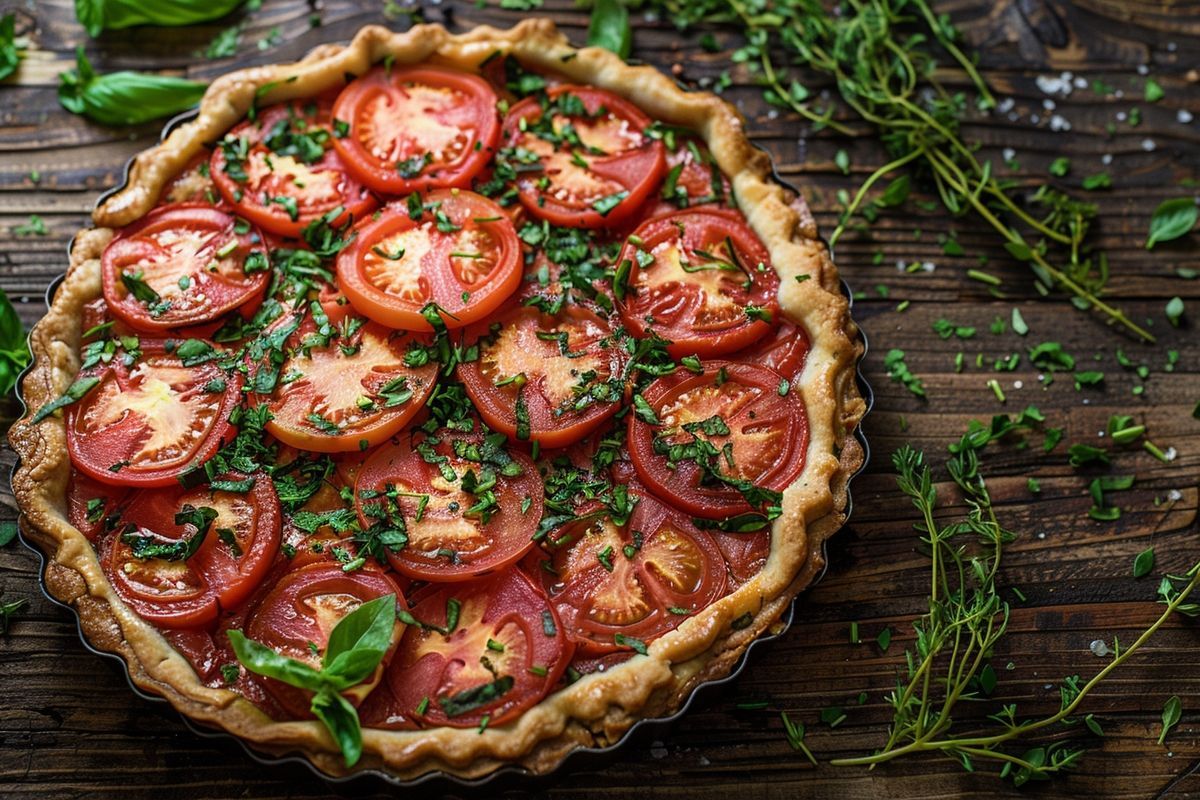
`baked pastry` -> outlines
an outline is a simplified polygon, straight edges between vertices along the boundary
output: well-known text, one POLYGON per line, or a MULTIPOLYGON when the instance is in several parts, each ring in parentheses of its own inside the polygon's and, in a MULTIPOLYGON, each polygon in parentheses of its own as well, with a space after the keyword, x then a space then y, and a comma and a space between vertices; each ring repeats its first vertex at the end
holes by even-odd
POLYGON ((46 588, 76 609, 90 643, 123 656, 136 686, 164 697, 190 719, 230 732, 266 754, 302 753, 327 775, 376 768, 404 780, 436 771, 477 778, 509 763, 546 773, 574 749, 612 744, 637 720, 669 714, 702 682, 726 674, 753 640, 768 631, 822 566, 822 545, 846 516, 848 479, 863 458, 852 432, 866 409, 854 378, 862 348, 834 267, 802 201, 772 179, 768 157, 748 144, 738 113, 713 95, 680 91, 669 78, 595 48, 576 50, 545 20, 529 20, 507 31, 363 28, 348 46, 321 46, 301 62, 242 70, 213 81, 196 116, 133 161, 125 187, 105 198, 73 243, 68 273, 31 338, 35 362, 21 387, 29 412, 9 433, 21 460, 13 480, 25 534, 47 552, 46 588), (250 671, 232 650, 229 632, 317 669, 334 625, 363 601, 396 595, 397 618, 380 665, 341 694, 361 719, 362 755, 354 765, 311 711, 312 692, 250 671))

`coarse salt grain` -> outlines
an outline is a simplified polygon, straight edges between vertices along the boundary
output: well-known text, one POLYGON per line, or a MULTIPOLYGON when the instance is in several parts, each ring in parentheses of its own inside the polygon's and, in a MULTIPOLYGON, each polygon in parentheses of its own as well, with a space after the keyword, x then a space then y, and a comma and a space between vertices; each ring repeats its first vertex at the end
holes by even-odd
POLYGON ((1153 152, 1156 148, 1156 144, 1154 140, 1150 138, 1146 138, 1141 142, 1141 146, 1144 151, 1149 152, 1153 152))
POLYGON ((1186 109, 1179 109, 1176 115, 1177 121, 1183 124, 1187 124, 1193 121, 1193 113, 1186 109))
POLYGON ((1016 152, 1013 148, 1004 148, 1002 152, 1003 159, 1006 161, 1010 161, 1015 158, 1016 152))
POLYGON ((1106 153, 1101 156, 1101 163, 1105 165, 1110 165, 1113 160, 1113 155, 1106 153))
POLYGON ((1183 496, 1182 492, 1177 489, 1172 489, 1168 492, 1167 496, 1170 501, 1177 501, 1181 500, 1183 496))
POLYGON ((1109 655, 1111 651, 1109 649, 1106 642, 1103 640, 1098 639, 1092 641, 1089 646, 1089 648, 1093 654, 1099 657, 1103 657, 1109 655))
POLYGON ((1050 129, 1053 131, 1067 131, 1071 130, 1071 124, 1065 118, 1055 113, 1050 119, 1050 129))

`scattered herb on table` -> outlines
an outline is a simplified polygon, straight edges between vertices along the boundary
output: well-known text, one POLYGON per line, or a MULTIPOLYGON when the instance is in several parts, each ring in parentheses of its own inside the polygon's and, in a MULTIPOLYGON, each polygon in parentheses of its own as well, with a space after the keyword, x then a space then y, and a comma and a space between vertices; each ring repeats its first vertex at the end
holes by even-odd
MULTIPOLYGON (((1077 710, 1096 685, 1138 651, 1175 612, 1200 616, 1200 605, 1185 602, 1200 581, 1200 563, 1187 572, 1182 589, 1166 578, 1158 591, 1167 608, 1132 644, 1119 650, 1090 680, 1066 679, 1061 687, 1061 710, 1043 719, 1020 720, 1015 704, 1007 704, 989 718, 1002 728, 996 733, 972 731, 959 735, 953 729, 958 702, 976 699, 995 683, 982 677, 989 656, 1006 631, 1010 609, 995 585, 1005 546, 1015 538, 997 519, 988 487, 980 470, 980 452, 989 443, 1017 429, 1038 422, 1041 413, 1023 414, 1015 423, 1006 416, 997 417, 989 427, 976 422, 951 450, 945 469, 962 494, 968 510, 965 517, 942 525, 937 521, 937 491, 923 453, 905 445, 893 454, 898 484, 920 512, 921 520, 916 527, 928 550, 932 572, 928 613, 914 622, 915 642, 906 653, 907 668, 896 688, 886 697, 894 712, 888 739, 874 754, 834 760, 833 765, 873 765, 918 752, 938 752, 959 762, 967 771, 975 771, 977 762, 999 762, 999 775, 1019 786, 1073 767, 1084 756, 1084 749, 1071 740, 1011 749, 1028 735, 1047 728, 1077 724, 1077 710)), ((1178 721, 1182 711, 1169 701, 1163 715, 1163 736, 1178 721)))
POLYGON ((6 396, 14 389, 19 375, 28 365, 31 359, 26 332, 12 304, 4 292, 0 289, 0 397, 6 396))
POLYGON ((341 749, 346 766, 351 767, 361 758, 362 748, 361 728, 357 712, 341 693, 367 679, 375 670, 389 648, 396 618, 396 596, 388 595, 364 603, 339 621, 330 633, 319 670, 306 663, 280 654, 273 649, 248 638, 239 630, 230 630, 227 635, 240 663, 252 672, 279 680, 292 686, 314 692, 310 710, 322 722, 341 749))
POLYGON ((22 58, 24 47, 15 37, 15 15, 7 12, 0 20, 0 81, 16 72, 22 58))
POLYGON ((11 230, 14 235, 19 236, 28 236, 32 235, 41 236, 47 236, 49 231, 46 226, 43 218, 36 214, 31 214, 28 219, 27 223, 15 226, 11 230))
POLYGON ((10 602, 0 602, 0 635, 8 634, 11 618, 29 603, 25 598, 10 602))
POLYGON ((81 45, 77 51, 77 65, 75 69, 59 74, 58 98, 61 105, 67 110, 106 125, 134 125, 178 113, 198 103, 209 84, 171 76, 125 71, 97 75, 88 60, 81 45))
POLYGON ((1193 197, 1182 197, 1163 201, 1156 209, 1151 217, 1148 236, 1145 246, 1147 250, 1153 249, 1156 244, 1177 239, 1188 234, 1195 226, 1198 216, 1198 209, 1193 197))
POLYGON ((1162 714, 1162 729, 1159 737, 1157 743, 1162 745, 1171 729, 1180 721, 1182 713, 1182 705, 1179 696, 1172 696, 1165 703, 1162 714))

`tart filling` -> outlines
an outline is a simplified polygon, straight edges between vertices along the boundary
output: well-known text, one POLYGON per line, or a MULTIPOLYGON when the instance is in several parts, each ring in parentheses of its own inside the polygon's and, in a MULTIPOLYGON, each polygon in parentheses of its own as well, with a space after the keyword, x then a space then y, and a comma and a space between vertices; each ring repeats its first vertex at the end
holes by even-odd
POLYGON ((574 748, 612 743, 635 721, 677 709, 698 682, 726 673, 752 640, 769 629, 822 565, 821 545, 845 517, 847 480, 862 458, 851 432, 865 409, 854 385, 855 332, 832 265, 801 202, 770 181, 766 156, 750 147, 735 112, 713 96, 682 93, 665 77, 595 49, 573 51, 548 23, 533 20, 506 32, 483 28, 457 37, 430 25, 401 34, 366 27, 347 48, 326 48, 300 63, 238 73, 213 83, 198 116, 135 161, 129 185, 104 203, 74 245, 69 275, 32 339, 37 362, 22 387, 32 413, 9 436, 23 460, 14 482, 27 533, 53 555, 47 588, 77 607, 90 640, 124 655, 135 680, 197 720, 222 727, 268 752, 303 751, 326 773, 348 771, 307 690, 246 669, 230 641, 252 640, 312 671, 320 669, 339 621, 366 603, 395 594, 399 621, 377 666, 339 696, 361 719, 364 766, 407 778, 436 770, 477 777, 507 762, 546 772, 574 748))

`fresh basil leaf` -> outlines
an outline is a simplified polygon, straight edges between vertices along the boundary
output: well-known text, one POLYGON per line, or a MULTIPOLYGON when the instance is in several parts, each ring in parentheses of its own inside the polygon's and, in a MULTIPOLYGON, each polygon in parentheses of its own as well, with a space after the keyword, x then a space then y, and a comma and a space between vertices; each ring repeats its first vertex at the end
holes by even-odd
POLYGON ((178 113, 198 103, 209 84, 170 76, 123 71, 102 75, 96 75, 81 46, 77 50, 77 69, 59 74, 58 98, 61 105, 72 113, 83 115, 99 123, 109 125, 134 125, 178 113))
POLYGON ((1153 569, 1155 562, 1155 552, 1153 547, 1150 547, 1138 554, 1134 560, 1133 569, 1133 574, 1135 578, 1140 578, 1150 573, 1153 569))
POLYGON ((101 381, 98 376, 86 376, 77 379, 60 397, 43 405, 32 418, 32 423, 37 424, 58 410, 74 403, 84 396, 101 381))
POLYGON ((356 710, 343 696, 332 690, 326 689, 317 693, 313 698, 310 710, 319 719, 334 738, 342 752, 345 765, 350 767, 357 763, 361 756, 362 748, 361 726, 356 710))
POLYGON ((0 20, 0 80, 8 77, 14 73, 18 67, 22 56, 22 48, 15 42, 15 14, 7 13, 0 20))
POLYGON ((617 54, 622 59, 628 58, 631 48, 631 29, 628 11, 619 0, 596 0, 592 8, 587 40, 588 46, 598 46, 617 54))
POLYGON ((226 15, 242 4, 243 0, 155 0, 151 3, 144 0, 75 0, 75 15, 91 37, 96 37, 104 30, 118 29, 141 25, 182 26, 213 20, 226 15))
POLYGON ((396 616, 396 595, 388 595, 364 603, 352 612, 341 619, 330 633, 323 660, 323 672, 330 677, 336 677, 350 686, 361 682, 373 672, 387 651, 390 644, 396 616))
POLYGON ((319 672, 303 662, 282 655, 268 647, 248 638, 239 630, 228 630, 227 635, 240 663, 250 671, 263 676, 274 678, 295 687, 316 691, 320 690, 327 685, 319 672))
POLYGON ((1172 728, 1180 721, 1182 712, 1182 706, 1179 696, 1172 696, 1165 703, 1162 714, 1162 729, 1157 742, 1161 746, 1164 742, 1166 737, 1172 728))
POLYGON ((1189 233, 1195 225, 1198 217, 1198 209, 1193 197, 1183 197, 1163 201, 1154 212, 1150 221, 1149 232, 1145 247, 1148 251, 1158 243, 1169 241, 1179 238, 1189 233))

